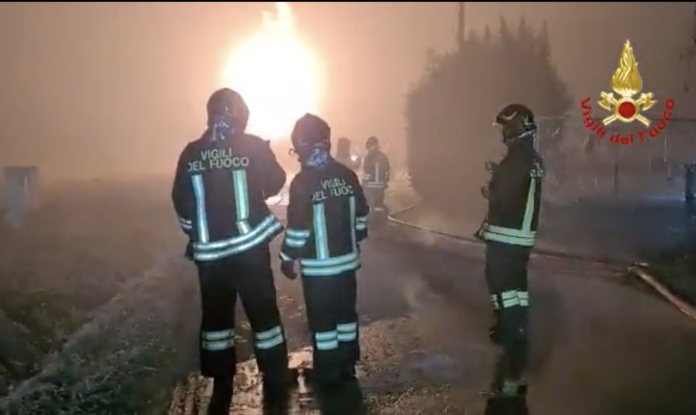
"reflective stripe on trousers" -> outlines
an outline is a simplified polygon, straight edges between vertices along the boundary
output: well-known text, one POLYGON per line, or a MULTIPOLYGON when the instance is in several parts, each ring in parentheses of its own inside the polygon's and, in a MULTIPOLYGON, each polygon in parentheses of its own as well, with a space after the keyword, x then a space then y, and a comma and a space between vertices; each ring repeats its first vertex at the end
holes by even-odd
POLYGON ((218 351, 230 349, 234 347, 234 329, 226 329, 228 330, 209 331, 201 333, 201 345, 204 350, 213 351, 218 351))
POLYGON ((352 323, 346 323, 337 325, 337 338, 339 342, 351 342, 357 340, 358 326, 357 321, 352 323))
POLYGON ((257 333, 254 334, 255 340, 255 348, 262 350, 266 350, 271 349, 280 345, 284 343, 285 339, 284 338, 283 331, 281 326, 276 326, 269 330, 257 333))
POLYGON ((501 293, 497 295, 493 294, 491 297, 494 309, 499 310, 502 308, 506 309, 519 306, 520 307, 528 307, 529 303, 529 296, 528 291, 516 290, 509 290, 501 293))
POLYGON ((318 332, 314 334, 315 346, 317 350, 324 351, 328 351, 337 349, 339 344, 338 335, 337 331, 327 331, 325 332, 318 332))

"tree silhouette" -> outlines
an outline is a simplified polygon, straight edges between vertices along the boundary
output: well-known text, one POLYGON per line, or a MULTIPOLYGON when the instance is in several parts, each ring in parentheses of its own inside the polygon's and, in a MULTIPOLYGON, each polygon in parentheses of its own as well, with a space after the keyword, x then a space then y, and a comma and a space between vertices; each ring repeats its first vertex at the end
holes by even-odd
POLYGON ((484 30, 483 40, 486 45, 490 45, 490 44, 492 40, 492 35, 489 27, 487 25, 484 30))
POLYGON ((550 59, 550 47, 548 29, 548 23, 545 18, 542 23, 542 27, 539 34, 537 39, 538 51, 540 58, 545 59, 550 59))
POLYGON ((459 49, 445 53, 432 55, 422 77, 407 94, 405 113, 407 128, 408 164, 413 185, 423 199, 444 210, 461 210, 465 206, 484 203, 477 190, 490 178, 483 167, 485 160, 499 157, 496 153, 501 147, 499 134, 492 126, 494 115, 506 104, 518 102, 529 106, 538 117, 556 117, 564 115, 571 104, 566 86, 558 76, 550 58, 547 24, 536 34, 524 20, 520 21, 516 31, 511 30, 505 20, 501 18, 498 36, 493 36, 487 27, 481 36, 469 34, 459 49))
POLYGON ((516 42, 518 46, 518 53, 523 54, 529 53, 534 54, 539 50, 539 46, 537 42, 537 37, 532 28, 528 24, 525 18, 521 17, 518 29, 517 35, 516 42))

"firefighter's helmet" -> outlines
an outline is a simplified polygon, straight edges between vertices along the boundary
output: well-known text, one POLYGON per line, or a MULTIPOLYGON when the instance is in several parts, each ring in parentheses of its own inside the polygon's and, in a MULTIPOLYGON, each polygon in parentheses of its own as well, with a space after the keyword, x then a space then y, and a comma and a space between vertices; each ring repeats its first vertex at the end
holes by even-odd
POLYGON ((344 137, 340 137, 337 142, 337 151, 340 152, 346 152, 350 151, 351 143, 351 142, 348 138, 344 137))
POLYGON ((227 124, 232 132, 239 133, 243 133, 246 129, 249 118, 249 110, 242 96, 237 92, 228 88, 224 88, 216 91, 211 95, 207 103, 207 107, 208 123, 211 127, 218 123, 223 123, 227 124))
POLYGON ((503 143, 508 144, 520 140, 528 140, 532 142, 535 140, 537 133, 537 128, 533 113, 529 108, 521 104, 510 104, 503 108, 496 116, 494 124, 502 129, 503 143))
POLYGON ((367 150, 369 151, 373 150, 378 149, 380 145, 379 140, 378 138, 374 136, 370 136, 367 140, 365 145, 367 150))
POLYGON ((301 161, 310 156, 315 149, 323 149, 330 152, 331 144, 330 138, 331 134, 331 130, 327 122, 315 115, 307 113, 296 122, 292 131, 291 138, 294 153, 298 155, 301 161))

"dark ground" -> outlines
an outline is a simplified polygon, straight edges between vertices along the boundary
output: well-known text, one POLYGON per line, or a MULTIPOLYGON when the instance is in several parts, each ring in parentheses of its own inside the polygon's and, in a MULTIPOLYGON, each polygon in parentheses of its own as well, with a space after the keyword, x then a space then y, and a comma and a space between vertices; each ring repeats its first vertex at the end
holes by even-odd
MULTIPOLYGON (((624 415, 695 414, 696 360, 691 352, 696 345, 696 330, 694 323, 677 313, 665 302, 620 283, 621 269, 601 265, 537 257, 532 262, 532 326, 533 357, 530 404, 533 414, 624 415)), ((447 251, 432 249, 433 244, 443 248, 437 237, 423 238, 413 232, 398 232, 399 241, 374 238, 366 243, 364 250, 365 265, 360 274, 360 310, 364 328, 362 336, 365 356, 361 369, 361 381, 371 415, 482 413, 483 399, 478 392, 488 384, 495 353, 486 336, 490 320, 488 298, 482 276, 482 250, 479 246, 448 242, 447 251)), ((251 415, 258 413, 258 390, 237 397, 236 413, 251 415)), ((293 343, 299 348, 306 344, 302 316, 295 315, 287 320, 291 333, 300 334, 293 343)), ((292 284, 281 280, 280 291, 292 297, 291 303, 301 303, 300 295, 292 284)), ((296 414, 319 413, 297 408, 296 414)))

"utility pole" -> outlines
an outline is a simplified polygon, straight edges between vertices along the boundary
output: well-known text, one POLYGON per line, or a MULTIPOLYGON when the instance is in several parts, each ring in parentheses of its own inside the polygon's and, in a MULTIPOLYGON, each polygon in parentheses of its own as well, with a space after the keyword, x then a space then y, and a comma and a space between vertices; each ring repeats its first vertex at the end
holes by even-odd
POLYGON ((457 46, 460 50, 462 48, 465 41, 465 25, 466 21, 465 10, 465 2, 457 2, 457 39, 456 37, 457 46))
POLYGON ((686 95, 690 90, 691 64, 692 60, 696 55, 696 1, 694 5, 692 21, 692 25, 690 33, 690 37, 687 49, 685 53, 681 54, 681 58, 686 60, 686 75, 683 88, 686 95))

